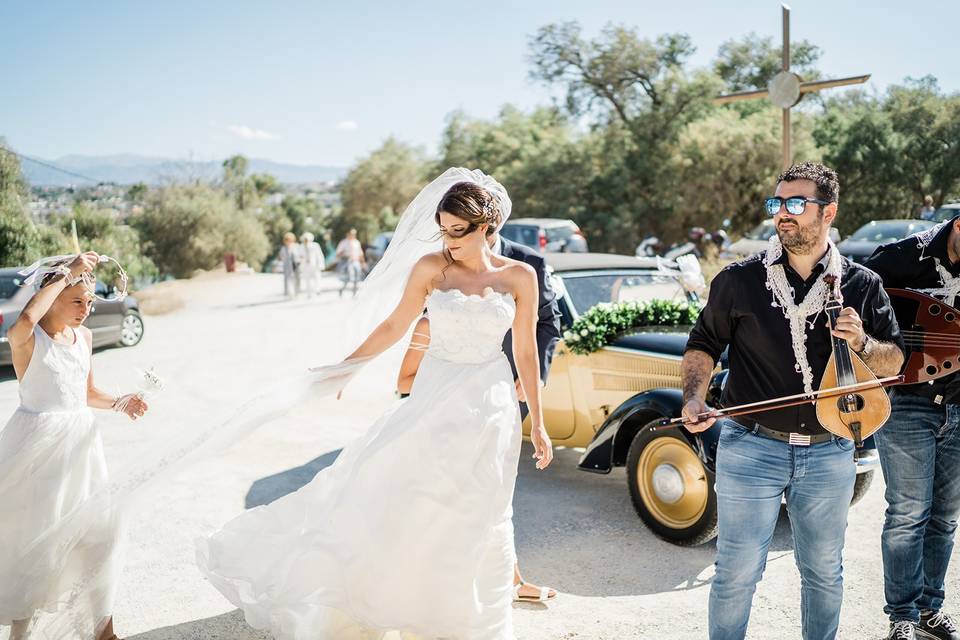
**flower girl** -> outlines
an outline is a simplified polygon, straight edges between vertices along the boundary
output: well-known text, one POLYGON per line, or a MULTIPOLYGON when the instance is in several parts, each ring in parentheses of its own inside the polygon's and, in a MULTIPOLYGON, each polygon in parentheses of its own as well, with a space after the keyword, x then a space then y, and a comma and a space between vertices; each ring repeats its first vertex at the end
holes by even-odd
POLYGON ((144 414, 148 406, 138 394, 114 398, 96 387, 91 370, 91 331, 82 325, 91 310, 93 275, 100 256, 89 252, 56 264, 44 275, 39 289, 7 332, 19 388, 20 405, 0 433, 0 626, 10 625, 10 639, 42 638, 115 639, 111 617, 113 592, 119 572, 117 549, 120 536, 116 510, 111 507, 103 445, 89 408, 118 410, 135 420, 144 414))

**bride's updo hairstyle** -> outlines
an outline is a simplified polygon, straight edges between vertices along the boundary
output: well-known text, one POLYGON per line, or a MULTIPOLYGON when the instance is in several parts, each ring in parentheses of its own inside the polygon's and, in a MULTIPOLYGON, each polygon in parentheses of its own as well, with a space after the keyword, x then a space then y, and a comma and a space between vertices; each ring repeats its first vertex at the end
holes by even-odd
POLYGON ((487 235, 493 234, 499 225, 502 215, 499 200, 487 190, 474 182, 462 181, 451 186, 439 202, 435 215, 436 223, 440 225, 440 212, 446 212, 463 220, 469 224, 468 229, 464 231, 462 235, 470 234, 479 226, 485 223, 489 225, 487 235))

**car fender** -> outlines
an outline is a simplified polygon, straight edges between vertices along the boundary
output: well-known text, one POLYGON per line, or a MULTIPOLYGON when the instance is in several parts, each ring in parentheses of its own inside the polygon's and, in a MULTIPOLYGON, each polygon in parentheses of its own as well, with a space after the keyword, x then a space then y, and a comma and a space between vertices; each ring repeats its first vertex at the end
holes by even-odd
MULTIPOLYGON (((580 470, 596 473, 609 473, 615 466, 624 466, 630 445, 640 430, 652 427, 650 423, 654 420, 679 416, 682 408, 682 391, 672 388, 661 388, 643 392, 631 397, 610 414, 598 431, 577 464, 580 470)), ((667 427, 682 435, 710 469, 714 468, 713 457, 707 453, 715 450, 719 429, 718 425, 700 434, 693 434, 679 427, 667 427)))

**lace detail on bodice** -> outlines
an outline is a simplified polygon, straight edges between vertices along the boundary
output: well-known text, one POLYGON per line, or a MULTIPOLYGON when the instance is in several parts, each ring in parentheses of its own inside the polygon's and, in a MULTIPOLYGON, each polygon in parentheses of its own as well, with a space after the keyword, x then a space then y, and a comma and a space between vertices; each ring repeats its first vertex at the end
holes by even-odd
POLYGON ((32 413, 87 410, 87 379, 90 367, 90 353, 82 334, 77 329, 75 344, 67 345, 55 342, 38 325, 34 331, 35 340, 33 354, 19 387, 20 403, 22 408, 32 413))
POLYGON ((443 360, 467 363, 485 363, 493 360, 501 355, 504 336, 511 328, 515 314, 515 301, 511 295, 494 291, 479 295, 468 295, 457 289, 442 290, 434 289, 426 301, 430 322, 430 345, 427 353, 443 360))

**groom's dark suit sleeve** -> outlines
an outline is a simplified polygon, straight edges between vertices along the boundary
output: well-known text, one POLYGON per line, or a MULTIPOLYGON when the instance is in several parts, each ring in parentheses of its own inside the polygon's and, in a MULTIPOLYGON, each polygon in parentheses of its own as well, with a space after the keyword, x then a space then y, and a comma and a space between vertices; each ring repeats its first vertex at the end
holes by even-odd
MULTIPOLYGON (((501 237, 503 256, 525 262, 534 268, 538 278, 539 298, 538 319, 536 333, 540 364, 540 377, 542 383, 546 383, 554 352, 561 336, 560 325, 561 318, 556 293, 550 283, 548 269, 543 255, 527 247, 501 237)), ((503 345, 503 349, 509 360, 516 380, 517 374, 512 349, 512 332, 508 332, 503 345)))

